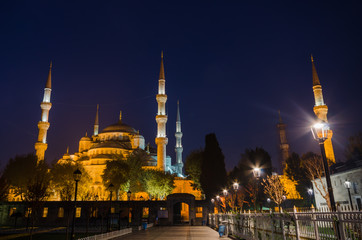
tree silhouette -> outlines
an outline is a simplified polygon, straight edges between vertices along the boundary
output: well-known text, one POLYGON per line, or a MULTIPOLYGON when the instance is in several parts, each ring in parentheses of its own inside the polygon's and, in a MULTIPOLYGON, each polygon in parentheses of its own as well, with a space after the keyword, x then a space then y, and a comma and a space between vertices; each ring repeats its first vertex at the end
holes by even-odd
POLYGON ((207 198, 211 198, 224 187, 225 187, 227 182, 227 178, 224 159, 224 156, 218 142, 215 134, 212 133, 205 136, 205 146, 203 154, 203 160, 201 166, 201 176, 200 178, 201 186, 207 198))

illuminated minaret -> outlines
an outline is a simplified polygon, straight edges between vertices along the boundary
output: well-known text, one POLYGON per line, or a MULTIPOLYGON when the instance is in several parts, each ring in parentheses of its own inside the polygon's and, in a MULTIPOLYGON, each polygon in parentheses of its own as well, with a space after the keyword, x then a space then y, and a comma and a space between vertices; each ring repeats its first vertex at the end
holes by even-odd
POLYGON ((48 146, 46 142, 47 134, 47 130, 49 129, 50 123, 48 122, 49 112, 50 108, 51 110, 52 105, 50 101, 51 93, 51 78, 52 62, 50 62, 50 67, 48 77, 44 91, 44 95, 43 100, 40 106, 42 111, 41 116, 41 121, 38 122, 38 130, 39 128, 38 138, 37 142, 35 144, 36 156, 37 154, 38 161, 40 161, 44 160, 45 151, 47 150, 47 146, 48 146))
POLYGON ((279 116, 279 120, 277 124, 277 126, 279 133, 279 143, 280 157, 282 169, 283 172, 286 166, 286 161, 288 157, 289 159, 290 153, 289 146, 286 135, 286 124, 283 123, 280 113, 280 111, 278 111, 279 116))
POLYGON ((158 110, 156 118, 157 126, 157 136, 155 140, 155 142, 157 145, 157 168, 160 170, 165 171, 166 155, 166 146, 168 142, 168 140, 166 134, 166 128, 167 118, 165 105, 167 100, 167 96, 165 92, 165 79, 163 59, 163 52, 161 52, 161 63, 159 77, 158 95, 157 93, 156 98, 158 105, 158 110))
MULTIPOLYGON (((322 91, 322 87, 316 70, 313 56, 311 55, 312 68, 313 82, 313 88, 315 103, 315 105, 313 109, 315 114, 317 118, 323 121, 328 122, 327 118, 328 108, 326 104, 324 102, 322 91)), ((326 157, 334 163, 335 163, 335 159, 333 147, 331 139, 333 134, 332 130, 328 130, 328 138, 324 143, 326 157)))
POLYGON ((180 111, 179 108, 179 100, 177 103, 177 111, 176 130, 175 134, 176 140, 176 145, 175 149, 176 155, 176 162, 177 172, 180 174, 184 173, 183 172, 183 167, 182 154, 183 150, 182 143, 182 134, 183 136, 181 129, 180 111))
POLYGON ((99 104, 97 104, 97 108, 95 120, 94 127, 94 131, 93 135, 95 136, 98 135, 99 129, 99 104))

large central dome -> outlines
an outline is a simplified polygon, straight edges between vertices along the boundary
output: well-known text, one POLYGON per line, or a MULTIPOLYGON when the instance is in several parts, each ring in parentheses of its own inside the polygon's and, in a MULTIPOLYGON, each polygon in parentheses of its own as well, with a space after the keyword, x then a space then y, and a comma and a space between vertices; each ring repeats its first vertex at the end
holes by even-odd
POLYGON ((102 133, 117 132, 121 132, 132 133, 136 134, 137 132, 134 128, 124 123, 120 120, 117 123, 110 125, 103 129, 102 133))

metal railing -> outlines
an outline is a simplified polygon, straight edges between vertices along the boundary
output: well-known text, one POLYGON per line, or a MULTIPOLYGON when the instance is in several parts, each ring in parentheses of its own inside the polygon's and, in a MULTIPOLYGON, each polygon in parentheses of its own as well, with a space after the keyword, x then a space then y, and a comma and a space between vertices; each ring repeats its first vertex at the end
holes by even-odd
POLYGON ((313 239, 322 240, 332 240, 336 239, 347 240, 353 240, 362 239, 362 212, 354 211, 342 211, 339 207, 337 212, 317 212, 313 209, 310 211, 298 212, 295 208, 293 212, 271 213, 252 213, 252 212, 236 214, 209 214, 209 221, 210 225, 217 228, 222 224, 226 226, 226 234, 249 240, 256 239, 290 240, 288 239, 305 240, 313 239))
POLYGON ((122 236, 126 234, 132 233, 132 228, 125 228, 127 229, 123 229, 106 233, 96 235, 83 238, 79 238, 78 240, 105 240, 117 237, 122 236))

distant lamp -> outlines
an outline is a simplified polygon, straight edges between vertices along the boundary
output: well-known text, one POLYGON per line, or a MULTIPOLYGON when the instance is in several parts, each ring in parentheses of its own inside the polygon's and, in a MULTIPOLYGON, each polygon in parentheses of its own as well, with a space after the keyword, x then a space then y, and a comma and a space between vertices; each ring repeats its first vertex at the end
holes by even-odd
POLYGON ((307 191, 309 196, 312 196, 313 195, 313 191, 310 187, 307 191))
POLYGON ((315 140, 316 140, 319 142, 323 142, 328 138, 328 134, 330 127, 329 129, 329 124, 323 121, 319 121, 311 127, 312 134, 315 140))
POLYGON ((270 203, 271 201, 271 199, 269 198, 267 198, 267 202, 270 203))
POLYGON ((259 178, 261 174, 261 169, 259 168, 253 168, 253 174, 255 178, 259 178))
POLYGON ((211 200, 211 204, 212 202, 214 205, 215 199, 213 197, 211 200))
POLYGON ((235 191, 238 190, 239 186, 240 185, 236 182, 233 183, 233 188, 235 191))
POLYGON ((228 192, 225 188, 223 191, 223 195, 225 196, 229 193, 228 192))
POLYGON ((350 206, 352 211, 354 210, 353 207, 351 195, 350 191, 352 184, 350 181, 346 180, 344 183, 345 188, 348 190, 349 199, 350 203, 350 206))
POLYGON ((287 198, 284 194, 282 197, 282 198, 284 202, 287 198))
POLYGON ((217 194, 216 199, 219 200, 220 198, 219 194, 218 196, 217 194))
POLYGON ((79 182, 81 178, 82 172, 78 169, 76 169, 73 173, 73 177, 75 182, 79 182))

